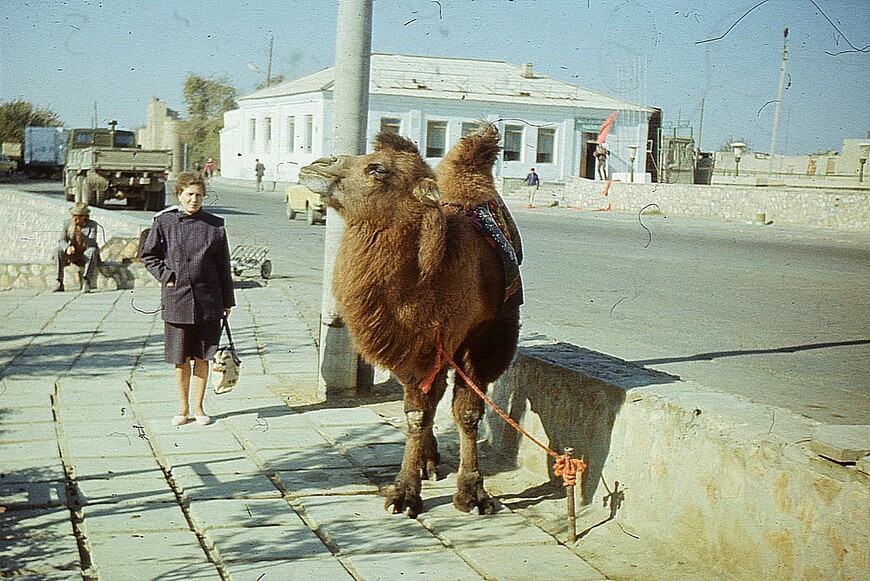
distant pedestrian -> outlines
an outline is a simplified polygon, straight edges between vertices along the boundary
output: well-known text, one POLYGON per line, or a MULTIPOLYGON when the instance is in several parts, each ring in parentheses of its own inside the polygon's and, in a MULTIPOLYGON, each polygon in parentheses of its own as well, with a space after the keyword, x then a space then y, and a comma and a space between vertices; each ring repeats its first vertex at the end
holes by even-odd
POLYGON ((216 170, 216 166, 212 158, 210 156, 203 167, 204 177, 208 179, 212 177, 216 170))
POLYGON ((256 176, 256 191, 263 191, 262 181, 265 171, 265 166, 256 158, 255 172, 256 176))
POLYGON ((91 292, 100 262, 99 246, 97 240, 99 225, 96 221, 90 219, 90 208, 84 202, 77 202, 70 208, 71 218, 65 223, 63 231, 55 252, 55 259, 57 282, 54 292, 64 292, 64 267, 71 263, 84 268, 84 275, 81 289, 83 293, 91 292))
POLYGON ((156 215, 141 254, 145 266, 162 284, 162 314, 165 338, 164 347, 165 361, 174 365, 179 401, 178 414, 172 418, 172 425, 183 425, 189 421, 189 395, 192 381, 194 419, 198 424, 207 425, 212 421, 203 408, 210 362, 218 348, 222 329, 221 320, 228 316, 235 303, 228 242, 223 219, 202 210, 205 189, 204 178, 195 172, 181 172, 173 188, 180 205, 169 207, 156 215))
POLYGON ((529 207, 533 206, 534 196, 538 189, 539 189, 540 183, 539 175, 536 173, 535 168, 531 168, 524 181, 527 192, 529 207))
POLYGON ((598 144, 595 151, 594 155, 597 161, 597 173, 600 180, 607 181, 608 177, 607 170, 607 157, 609 153, 604 147, 603 144, 598 144))

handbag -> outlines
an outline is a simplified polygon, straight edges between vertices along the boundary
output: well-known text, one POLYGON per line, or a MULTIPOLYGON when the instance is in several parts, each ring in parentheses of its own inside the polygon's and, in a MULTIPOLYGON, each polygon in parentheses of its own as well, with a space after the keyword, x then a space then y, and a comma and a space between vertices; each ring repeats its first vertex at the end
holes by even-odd
POLYGON ((224 329, 229 341, 229 345, 220 346, 213 357, 211 369, 212 373, 211 378, 213 390, 218 395, 230 392, 238 381, 240 374, 240 367, 241 361, 237 355, 232 338, 227 318, 224 317, 222 323, 222 333, 224 329))

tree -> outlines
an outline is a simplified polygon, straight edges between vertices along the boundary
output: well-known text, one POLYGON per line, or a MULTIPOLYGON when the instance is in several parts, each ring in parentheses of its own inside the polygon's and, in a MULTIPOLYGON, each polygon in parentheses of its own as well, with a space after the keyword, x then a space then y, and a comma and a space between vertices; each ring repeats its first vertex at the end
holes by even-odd
MULTIPOLYGON (((271 76, 269 80, 268 87, 271 87, 275 86, 282 83, 286 81, 284 75, 280 75, 271 76)), ((265 78, 262 82, 255 86, 255 90, 259 91, 267 87, 265 78)))
POLYGON ((219 133, 223 126, 223 113, 236 108, 235 100, 237 92, 226 77, 214 78, 204 78, 191 73, 184 83, 183 96, 188 108, 189 119, 180 123, 179 134, 183 142, 188 145, 188 160, 195 162, 209 158, 218 159, 220 150, 219 133))
POLYGON ((12 142, 21 143, 24 139, 25 128, 29 126, 56 127, 64 126, 57 113, 49 109, 36 108, 29 102, 22 100, 14 100, 0 104, 0 142, 12 142))

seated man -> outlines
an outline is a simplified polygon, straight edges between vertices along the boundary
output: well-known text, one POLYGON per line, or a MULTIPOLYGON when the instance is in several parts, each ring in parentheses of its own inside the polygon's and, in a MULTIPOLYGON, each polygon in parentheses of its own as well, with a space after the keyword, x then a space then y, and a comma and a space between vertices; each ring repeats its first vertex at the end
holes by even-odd
POLYGON ((97 239, 98 223, 89 218, 90 208, 84 202, 76 202, 70 210, 71 218, 66 224, 55 254, 55 258, 57 277, 57 285, 54 290, 59 292, 64 290, 64 268, 67 264, 72 263, 85 268, 82 292, 86 293, 90 292, 95 281, 93 277, 100 262, 99 249, 97 239))

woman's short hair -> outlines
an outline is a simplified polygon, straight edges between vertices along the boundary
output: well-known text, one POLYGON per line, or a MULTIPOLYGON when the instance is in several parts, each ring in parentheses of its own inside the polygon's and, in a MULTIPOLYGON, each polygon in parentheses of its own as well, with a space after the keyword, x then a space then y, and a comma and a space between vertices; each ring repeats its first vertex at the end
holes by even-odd
POLYGON ((205 182, 203 176, 197 172, 186 171, 178 174, 174 185, 173 194, 177 197, 185 189, 190 186, 195 185, 202 187, 204 193, 205 189, 205 182))

